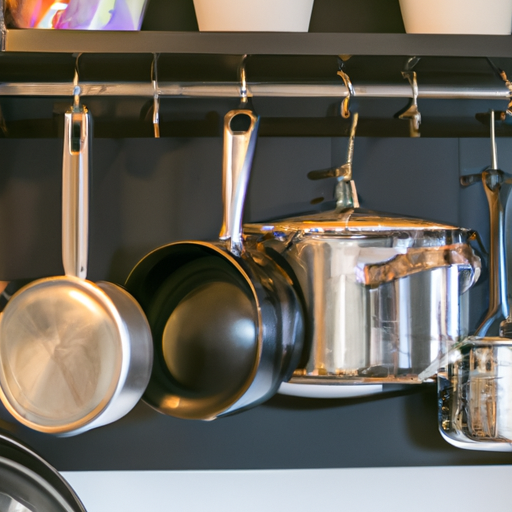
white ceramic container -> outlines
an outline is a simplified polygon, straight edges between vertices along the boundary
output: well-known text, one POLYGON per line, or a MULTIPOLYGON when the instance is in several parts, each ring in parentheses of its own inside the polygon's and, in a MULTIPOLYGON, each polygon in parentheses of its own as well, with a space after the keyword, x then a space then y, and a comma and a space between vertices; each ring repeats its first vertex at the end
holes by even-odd
POLYGON ((512 28, 512 0, 400 0, 400 5, 405 28, 407 33, 455 34, 482 34, 505 35, 511 34, 512 28))
POLYGON ((308 32, 314 0, 194 0, 194 5, 199 28, 200 31, 214 31, 231 32, 235 31, 246 32, 308 32))

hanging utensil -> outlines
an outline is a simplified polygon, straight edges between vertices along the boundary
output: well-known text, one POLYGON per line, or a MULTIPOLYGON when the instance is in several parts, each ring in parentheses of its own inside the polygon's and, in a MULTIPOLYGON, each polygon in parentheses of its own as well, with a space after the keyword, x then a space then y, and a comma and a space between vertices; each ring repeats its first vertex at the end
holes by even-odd
POLYGON ((345 163, 340 166, 323 170, 312 171, 308 174, 308 178, 312 180, 316 180, 334 177, 338 180, 335 192, 336 202, 337 209, 346 208, 359 208, 359 201, 355 184, 352 178, 352 168, 355 136, 358 122, 358 112, 352 114, 352 120, 347 149, 347 154, 345 163))
POLYGON ((244 204, 256 142, 259 118, 251 109, 248 101, 244 69, 241 69, 242 101, 240 107, 227 113, 224 122, 223 189, 223 223, 218 242, 185 241, 169 244, 150 253, 131 272, 125 287, 138 299, 150 322, 155 346, 155 358, 151 379, 144 397, 145 401, 162 413, 182 418, 209 420, 257 405, 275 394, 282 381, 288 379, 298 364, 303 342, 303 316, 301 305, 288 276, 272 259, 261 253, 248 251, 243 242, 241 226, 244 204))
POLYGON ((439 427, 442 435, 450 444, 465 449, 492 451, 512 451, 512 320, 510 312, 506 258, 507 230, 505 230, 505 221, 508 215, 507 206, 512 185, 512 175, 498 169, 495 133, 495 112, 490 113, 491 166, 478 175, 465 176, 461 180, 463 185, 469 185, 481 180, 488 201, 490 217, 489 284, 489 309, 474 335, 457 344, 448 354, 438 373, 439 413, 439 427))
POLYGON ((65 275, 34 281, 15 293, 5 307, 0 324, 0 397, 7 410, 22 424, 41 432, 63 435, 74 435, 113 422, 128 413, 138 402, 148 382, 152 360, 151 334, 143 312, 138 304, 123 288, 108 282, 93 283, 86 280, 88 250, 89 159, 91 136, 91 117, 85 106, 80 105, 78 79, 75 75, 75 104, 65 115, 62 193, 62 256, 65 275))

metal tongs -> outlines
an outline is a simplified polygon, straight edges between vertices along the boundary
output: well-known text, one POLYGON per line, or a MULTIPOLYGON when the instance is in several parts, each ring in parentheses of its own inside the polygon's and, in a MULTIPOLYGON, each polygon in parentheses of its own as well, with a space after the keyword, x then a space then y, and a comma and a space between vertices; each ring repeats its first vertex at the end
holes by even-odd
POLYGON ((359 202, 355 183, 352 178, 352 167, 354 148, 354 143, 358 120, 358 112, 352 113, 352 120, 347 150, 346 162, 340 166, 321 170, 312 171, 308 173, 308 178, 312 180, 318 180, 328 178, 337 178, 338 182, 336 188, 335 193, 337 209, 340 210, 351 208, 359 208, 359 202))

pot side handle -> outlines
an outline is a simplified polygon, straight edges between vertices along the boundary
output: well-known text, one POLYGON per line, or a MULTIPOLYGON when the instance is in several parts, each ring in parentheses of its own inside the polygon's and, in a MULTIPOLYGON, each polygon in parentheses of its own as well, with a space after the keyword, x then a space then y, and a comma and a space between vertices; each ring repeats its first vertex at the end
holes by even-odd
POLYGON ((356 266, 356 280, 360 283, 374 287, 401 278, 424 271, 453 266, 457 266, 463 274, 462 293, 471 287, 479 278, 481 271, 481 261, 468 244, 460 243, 437 247, 410 248, 404 254, 399 254, 385 262, 368 264, 360 262, 356 266))

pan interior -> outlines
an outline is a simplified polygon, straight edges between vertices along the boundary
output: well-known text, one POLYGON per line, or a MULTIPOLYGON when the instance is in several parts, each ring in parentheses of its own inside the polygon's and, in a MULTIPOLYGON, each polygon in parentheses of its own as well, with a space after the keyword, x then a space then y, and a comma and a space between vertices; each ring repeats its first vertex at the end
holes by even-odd
POLYGON ((54 278, 33 283, 13 297, 5 309, 0 326, 0 382, 5 399, 20 419, 50 430, 88 422, 103 410, 115 391, 120 377, 122 356, 120 333, 111 310, 111 304, 100 289, 91 283, 73 278, 54 278))
POLYGON ((52 484, 28 467, 25 466, 16 461, 5 458, 0 455, 0 510, 3 512, 32 512, 36 511, 41 512, 45 511, 58 512, 72 512, 78 509, 71 506, 52 484))
POLYGON ((163 394, 152 385, 148 388, 149 402, 170 414, 187 418, 205 419, 216 415, 228 408, 243 394, 250 384, 258 358, 259 327, 257 309, 250 287, 241 273, 224 256, 203 257, 181 266, 166 279, 155 296, 148 317, 151 325, 159 359, 156 363, 157 380, 166 389, 163 394))

